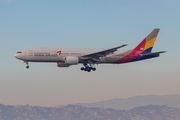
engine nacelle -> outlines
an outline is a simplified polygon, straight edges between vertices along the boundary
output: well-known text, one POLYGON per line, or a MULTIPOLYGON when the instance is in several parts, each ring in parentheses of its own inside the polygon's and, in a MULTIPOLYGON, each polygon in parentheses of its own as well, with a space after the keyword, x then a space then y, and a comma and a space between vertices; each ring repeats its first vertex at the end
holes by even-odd
POLYGON ((71 65, 66 64, 63 62, 57 62, 57 67, 69 67, 71 65))
POLYGON ((79 61, 79 58, 74 56, 67 56, 65 59, 65 64, 70 65, 77 65, 79 61))

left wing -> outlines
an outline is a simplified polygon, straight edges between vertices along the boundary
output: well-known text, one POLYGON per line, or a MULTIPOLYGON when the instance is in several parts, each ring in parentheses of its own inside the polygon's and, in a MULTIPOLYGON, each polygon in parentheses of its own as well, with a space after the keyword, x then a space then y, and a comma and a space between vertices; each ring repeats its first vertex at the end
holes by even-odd
POLYGON ((108 49, 103 50, 98 52, 88 54, 80 56, 80 59, 85 60, 91 59, 95 61, 98 61, 100 57, 105 57, 105 56, 110 54, 116 51, 118 51, 116 50, 125 46, 127 46, 127 44, 126 44, 116 47, 108 49))

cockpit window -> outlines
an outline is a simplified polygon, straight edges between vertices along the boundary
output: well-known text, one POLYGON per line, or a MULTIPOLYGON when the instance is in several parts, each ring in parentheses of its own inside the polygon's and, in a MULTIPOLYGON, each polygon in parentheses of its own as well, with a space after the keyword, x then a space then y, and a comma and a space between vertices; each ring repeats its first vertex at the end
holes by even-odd
POLYGON ((19 53, 23 53, 20 51, 16 52, 19 53))

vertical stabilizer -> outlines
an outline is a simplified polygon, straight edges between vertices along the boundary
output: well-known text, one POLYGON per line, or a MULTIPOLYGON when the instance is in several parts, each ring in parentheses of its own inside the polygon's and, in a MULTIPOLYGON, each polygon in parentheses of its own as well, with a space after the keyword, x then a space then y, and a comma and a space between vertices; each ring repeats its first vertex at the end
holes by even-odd
POLYGON ((134 50, 142 51, 142 54, 146 53, 150 53, 153 47, 157 37, 158 33, 160 29, 154 29, 151 33, 144 38, 144 39, 134 50))
POLYGON ((144 55, 147 54, 151 53, 151 51, 155 42, 156 39, 159 31, 161 29, 154 29, 151 33, 144 38, 139 44, 140 45, 138 45, 129 53, 125 56, 119 60, 114 63, 122 63, 135 61, 143 59, 146 59, 142 57, 143 53, 144 55))

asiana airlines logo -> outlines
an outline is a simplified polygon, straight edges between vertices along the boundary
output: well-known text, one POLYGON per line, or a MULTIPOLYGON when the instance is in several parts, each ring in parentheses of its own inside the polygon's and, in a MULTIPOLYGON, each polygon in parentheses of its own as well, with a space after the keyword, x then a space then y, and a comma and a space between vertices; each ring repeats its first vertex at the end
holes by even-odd
POLYGON ((61 55, 61 51, 57 51, 58 54, 61 55))
POLYGON ((58 57, 58 55, 61 55, 61 51, 57 51, 57 52, 52 53, 54 54, 48 53, 39 53, 41 52, 34 53, 34 56, 39 57, 58 57))

